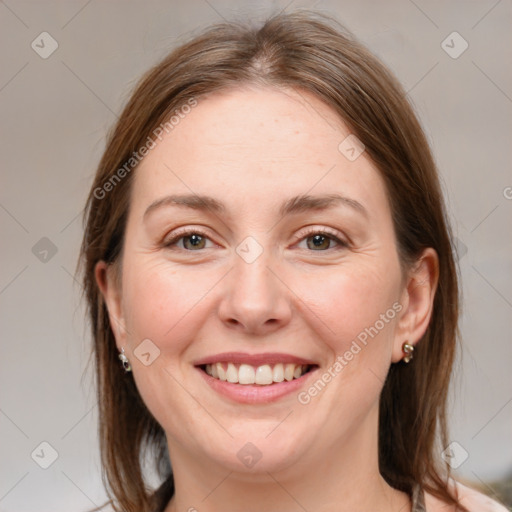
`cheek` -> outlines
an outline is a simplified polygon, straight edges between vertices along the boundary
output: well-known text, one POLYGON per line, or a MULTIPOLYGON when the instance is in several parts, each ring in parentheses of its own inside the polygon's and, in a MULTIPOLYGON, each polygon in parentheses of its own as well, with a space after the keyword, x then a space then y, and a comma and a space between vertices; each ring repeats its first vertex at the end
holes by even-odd
POLYGON ((200 273, 195 269, 190 270, 174 269, 164 262, 153 263, 150 259, 142 264, 136 261, 128 267, 124 277, 126 282, 124 297, 124 312, 128 330, 134 342, 138 339, 150 338, 159 346, 166 344, 167 349, 170 341, 174 350, 179 350, 181 346, 180 340, 185 341, 200 321, 198 317, 201 313, 201 301, 215 282, 215 273, 200 273))
MULTIPOLYGON (((385 272, 377 267, 360 266, 359 268, 332 270, 324 277, 317 275, 303 282, 298 294, 309 308, 324 325, 322 332, 326 333, 324 341, 328 343, 337 355, 349 349, 351 342, 359 337, 362 341, 368 330, 376 325, 380 339, 388 336, 391 332, 390 326, 394 325, 396 310, 393 306, 399 296, 398 287, 394 284, 398 278, 393 271, 389 269, 385 272)), ((373 336, 377 337, 375 331, 371 329, 373 336)))
POLYGON ((185 381, 180 363, 186 350, 198 336, 198 332, 206 320, 205 296, 218 279, 215 272, 198 273, 197 269, 183 270, 173 269, 168 262, 157 261, 147 257, 138 260, 135 257, 126 262, 123 278, 123 311, 126 321, 129 343, 136 357, 131 358, 134 379, 144 402, 158 422, 177 435, 184 435, 181 418, 186 414, 190 424, 194 422, 194 418, 203 418, 204 412, 196 402, 191 400, 183 385, 185 381), (137 354, 142 346, 141 341, 150 339, 160 350, 159 354, 147 367, 139 362, 137 354), (175 414, 176 409, 183 414, 175 414))
POLYGON ((320 407, 327 403, 331 424, 334 429, 346 422, 347 414, 353 418, 353 425, 357 425, 359 416, 364 416, 377 402, 391 362, 395 326, 401 306, 398 302, 399 295, 398 272, 391 264, 386 271, 375 266, 371 268, 363 266, 345 271, 331 272, 329 280, 323 280, 326 284, 321 289, 308 286, 302 288, 303 299, 314 313, 311 317, 320 318, 325 326, 321 332, 325 333, 321 340, 322 345, 329 348, 331 358, 327 368, 323 368, 319 379, 325 378, 328 382, 327 386, 313 384, 300 399, 306 401, 310 400, 320 407))

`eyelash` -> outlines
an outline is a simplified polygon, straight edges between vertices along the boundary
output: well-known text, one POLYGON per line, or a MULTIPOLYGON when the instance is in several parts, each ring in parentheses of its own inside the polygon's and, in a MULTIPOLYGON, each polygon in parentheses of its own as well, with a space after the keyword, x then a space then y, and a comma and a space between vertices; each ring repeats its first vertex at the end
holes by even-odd
MULTIPOLYGON (((313 229, 306 231, 294 236, 295 240, 299 242, 313 235, 320 235, 326 237, 335 242, 339 245, 339 247, 331 248, 325 250, 313 251, 309 252, 327 252, 334 249, 347 248, 349 243, 339 238, 336 232, 332 231, 327 228, 320 229, 313 229)), ((186 229, 179 231, 168 241, 164 242, 163 246, 166 248, 170 248, 183 238, 196 234, 211 241, 207 233, 199 228, 193 229, 186 228, 186 229)), ((179 250, 190 252, 194 252, 196 251, 180 248, 179 250)), ((198 250, 199 253, 202 250, 198 250)))

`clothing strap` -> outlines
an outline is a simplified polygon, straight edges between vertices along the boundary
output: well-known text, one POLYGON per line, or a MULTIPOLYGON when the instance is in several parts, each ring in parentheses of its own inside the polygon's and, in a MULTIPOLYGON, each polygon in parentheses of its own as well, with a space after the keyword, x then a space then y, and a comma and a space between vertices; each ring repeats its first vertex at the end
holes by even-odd
POLYGON ((426 512, 426 508, 424 498, 424 493, 420 485, 415 485, 412 492, 412 512, 426 512))

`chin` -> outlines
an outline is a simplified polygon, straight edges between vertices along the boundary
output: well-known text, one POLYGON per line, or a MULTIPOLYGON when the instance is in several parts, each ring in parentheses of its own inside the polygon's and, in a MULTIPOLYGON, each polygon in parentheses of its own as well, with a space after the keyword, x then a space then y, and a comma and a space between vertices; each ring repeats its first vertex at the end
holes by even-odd
POLYGON ((221 443, 203 447, 207 454, 215 463, 229 471, 253 476, 260 474, 268 480, 268 473, 275 473, 283 471, 304 459, 305 437, 291 433, 284 429, 278 434, 279 427, 272 433, 278 423, 273 422, 272 428, 258 429, 247 429, 245 435, 239 433, 221 443))

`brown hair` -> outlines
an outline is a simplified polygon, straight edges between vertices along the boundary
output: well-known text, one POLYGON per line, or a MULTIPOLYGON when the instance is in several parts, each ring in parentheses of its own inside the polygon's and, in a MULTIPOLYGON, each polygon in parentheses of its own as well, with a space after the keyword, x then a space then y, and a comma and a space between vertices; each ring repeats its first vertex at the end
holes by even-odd
POLYGON ((173 51, 142 78, 109 137, 89 195, 84 216, 85 230, 81 251, 84 284, 93 335, 100 423, 100 445, 105 483, 115 510, 146 512, 155 506, 142 469, 146 449, 151 449, 161 477, 171 477, 164 431, 145 406, 136 388, 132 375, 122 371, 105 304, 94 278, 94 267, 100 259, 117 266, 121 260, 133 172, 125 165, 142 146, 154 138, 158 128, 184 105, 209 93, 250 83, 308 91, 329 105, 360 140, 385 180, 402 268, 409 269, 424 248, 433 247, 439 256, 439 278, 431 321, 415 352, 413 364, 393 364, 381 393, 379 426, 379 462, 381 474, 392 487, 411 494, 415 484, 450 504, 458 502, 448 488, 449 467, 440 465, 439 453, 447 443, 446 401, 458 335, 458 309, 459 297, 456 265, 452 251, 451 234, 436 168, 425 136, 402 87, 382 63, 332 18, 309 10, 271 16, 261 27, 235 22, 216 25, 173 51))

